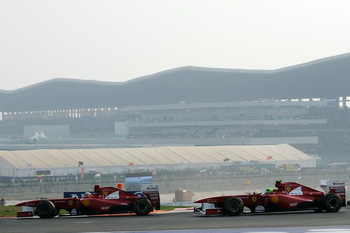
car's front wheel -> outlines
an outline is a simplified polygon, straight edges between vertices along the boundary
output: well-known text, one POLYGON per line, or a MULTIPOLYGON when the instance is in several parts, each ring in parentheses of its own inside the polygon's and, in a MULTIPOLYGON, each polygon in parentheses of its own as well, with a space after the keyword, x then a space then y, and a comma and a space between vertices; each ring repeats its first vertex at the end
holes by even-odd
POLYGON ((225 214, 232 216, 236 216, 240 215, 243 212, 244 206, 243 200, 238 197, 230 197, 225 200, 223 208, 225 214))
POLYGON ((41 201, 36 208, 36 212, 39 217, 42 218, 51 218, 58 214, 58 212, 55 207, 53 203, 50 201, 41 201))

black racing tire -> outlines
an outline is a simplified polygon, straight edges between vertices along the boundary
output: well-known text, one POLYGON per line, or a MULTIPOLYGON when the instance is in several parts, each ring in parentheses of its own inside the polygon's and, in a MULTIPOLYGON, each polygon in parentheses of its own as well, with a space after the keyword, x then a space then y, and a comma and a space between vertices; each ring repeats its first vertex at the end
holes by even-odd
POLYGON ((133 210, 136 214, 137 215, 141 216, 148 215, 150 211, 151 213, 152 208, 152 204, 151 203, 148 199, 142 198, 138 199, 133 203, 133 210))
POLYGON ((36 208, 36 212, 39 217, 42 218, 51 218, 57 215, 57 211, 54 205, 51 201, 41 201, 36 208))
POLYGON ((244 206, 243 200, 238 197, 228 197, 224 202, 223 210, 224 214, 226 214, 232 216, 237 216, 239 215, 243 212, 244 206))
POLYGON ((323 209, 327 211, 325 212, 337 212, 340 210, 341 206, 342 205, 340 196, 336 194, 332 193, 328 194, 326 194, 322 199, 321 201, 323 209))
POLYGON ((55 210, 53 214, 53 217, 61 215, 60 214, 60 209, 59 209, 55 207, 55 210))

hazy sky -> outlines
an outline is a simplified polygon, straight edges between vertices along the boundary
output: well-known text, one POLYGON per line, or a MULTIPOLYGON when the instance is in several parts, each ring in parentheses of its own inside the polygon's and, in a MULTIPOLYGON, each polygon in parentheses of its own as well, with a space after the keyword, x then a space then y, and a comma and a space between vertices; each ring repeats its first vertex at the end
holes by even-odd
POLYGON ((350 0, 344 0, 126 0, 0 0, 0 90, 12 90, 55 78, 68 78, 117 82, 124 81, 170 69, 188 65, 204 67, 242 69, 275 69, 302 63, 322 58, 350 52, 350 0))

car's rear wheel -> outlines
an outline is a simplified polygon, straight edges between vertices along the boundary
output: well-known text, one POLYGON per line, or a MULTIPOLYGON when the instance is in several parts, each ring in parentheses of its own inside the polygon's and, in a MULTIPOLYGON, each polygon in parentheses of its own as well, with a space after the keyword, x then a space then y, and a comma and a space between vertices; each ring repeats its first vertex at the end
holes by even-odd
POLYGON ((244 204, 242 200, 238 197, 230 197, 225 200, 223 208, 225 214, 232 216, 236 216, 240 215, 243 211, 244 207, 244 204))
POLYGON ((332 193, 330 194, 326 194, 323 198, 321 202, 324 209, 328 212, 336 212, 340 210, 341 206, 341 199, 339 195, 332 193))
POLYGON ((134 212, 138 215, 146 215, 150 213, 152 209, 152 205, 151 203, 148 199, 142 198, 138 199, 133 203, 133 208, 134 212))
POLYGON ((51 201, 41 201, 36 208, 36 211, 37 215, 41 218, 51 218, 58 214, 58 213, 54 205, 51 201))

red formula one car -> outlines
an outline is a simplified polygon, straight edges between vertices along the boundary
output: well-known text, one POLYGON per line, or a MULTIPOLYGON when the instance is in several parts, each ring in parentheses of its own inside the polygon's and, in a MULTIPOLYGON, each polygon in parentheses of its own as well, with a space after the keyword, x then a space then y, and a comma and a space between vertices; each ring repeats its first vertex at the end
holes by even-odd
POLYGON ((148 215, 154 208, 159 209, 160 207, 159 188, 156 186, 151 186, 142 192, 129 192, 113 187, 100 187, 99 185, 95 185, 93 192, 79 196, 83 192, 73 193, 69 193, 70 197, 59 199, 49 199, 28 201, 17 204, 16 206, 22 206, 22 211, 17 212, 17 217, 29 217, 37 215, 41 218, 51 218, 58 215, 61 209, 68 211, 72 215, 110 214, 119 213, 128 213, 132 212, 138 215, 148 215))
POLYGON ((220 196, 201 199, 194 202, 195 203, 201 203, 201 208, 194 208, 194 212, 205 215, 219 214, 235 216, 240 215, 245 207, 249 208, 252 213, 265 212, 287 211, 304 210, 314 210, 321 213, 324 210, 328 212, 338 212, 342 206, 345 206, 345 181, 328 181, 325 189, 325 193, 303 185, 293 182, 281 182, 279 179, 275 184, 276 189, 268 189, 269 192, 261 193, 255 193, 243 195, 225 196, 220 196))

